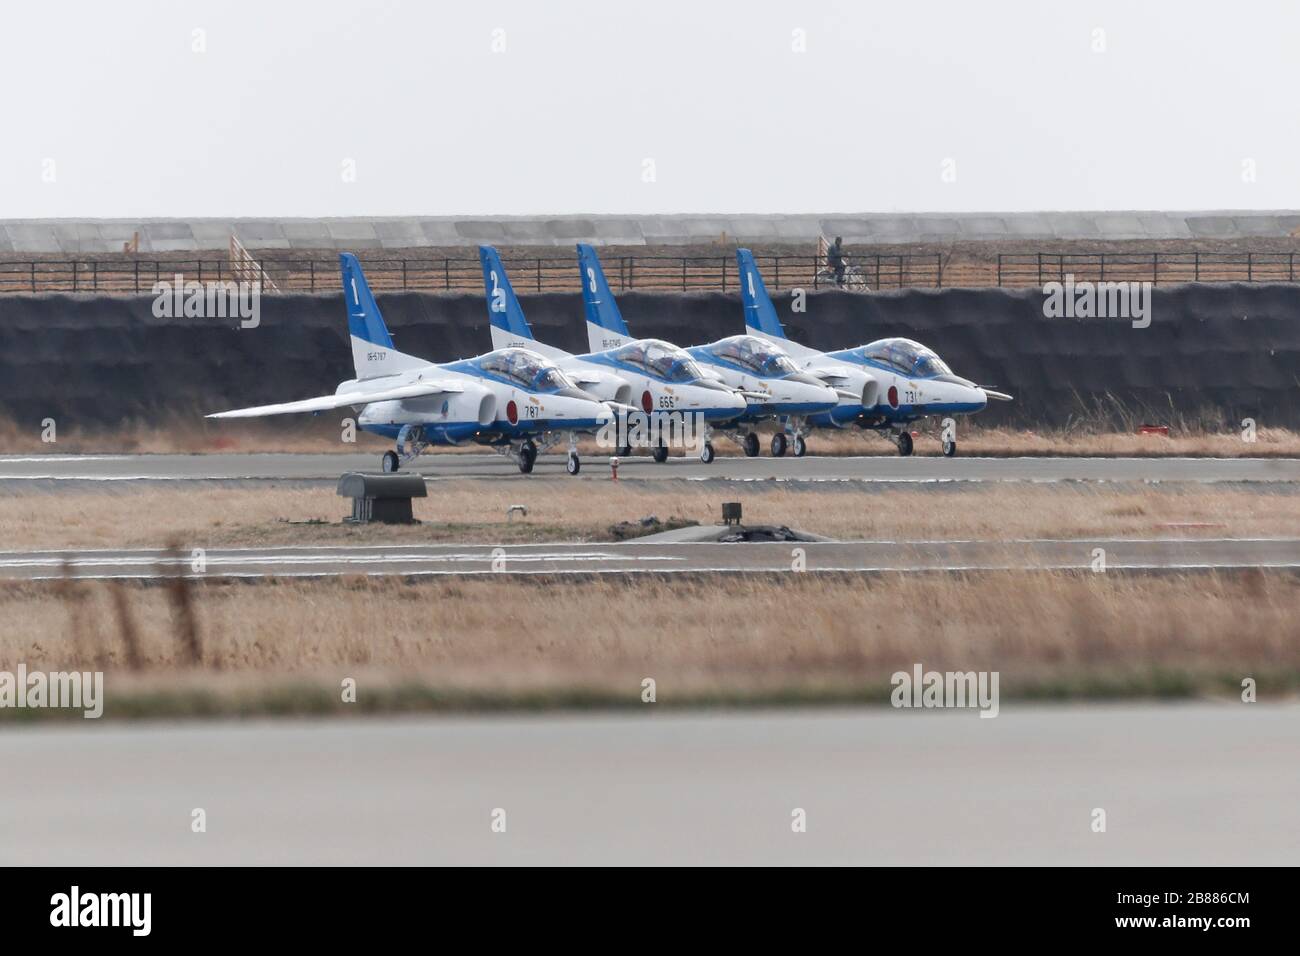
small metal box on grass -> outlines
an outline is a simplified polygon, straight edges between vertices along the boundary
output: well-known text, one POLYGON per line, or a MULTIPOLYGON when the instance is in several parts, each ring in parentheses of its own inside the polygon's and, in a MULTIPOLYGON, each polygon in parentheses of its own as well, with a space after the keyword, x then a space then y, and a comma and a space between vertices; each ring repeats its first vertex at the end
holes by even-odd
POLYGON ((421 475, 410 473, 345 473, 339 480, 337 490, 339 496, 352 498, 352 515, 344 520, 354 523, 380 522, 385 523, 415 523, 411 502, 414 497, 428 497, 425 482, 421 475))

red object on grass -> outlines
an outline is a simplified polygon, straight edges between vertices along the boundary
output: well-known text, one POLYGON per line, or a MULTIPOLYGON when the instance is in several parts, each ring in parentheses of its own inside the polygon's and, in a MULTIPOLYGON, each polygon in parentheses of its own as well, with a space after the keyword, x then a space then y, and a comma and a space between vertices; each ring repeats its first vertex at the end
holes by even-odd
POLYGON ((1160 435, 1168 437, 1169 433, 1169 427, 1162 425, 1152 425, 1142 424, 1137 431, 1137 434, 1144 435, 1160 435))

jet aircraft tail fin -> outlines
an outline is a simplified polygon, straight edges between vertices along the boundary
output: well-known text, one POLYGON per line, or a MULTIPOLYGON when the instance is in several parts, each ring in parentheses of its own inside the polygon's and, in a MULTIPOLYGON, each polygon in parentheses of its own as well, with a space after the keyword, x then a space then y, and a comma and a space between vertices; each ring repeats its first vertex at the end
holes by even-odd
POLYGON ((521 305, 513 289, 497 250, 491 246, 479 246, 479 251, 494 349, 516 346, 533 347, 535 337, 521 305))
POLYGON ((340 262, 343 288, 348 314, 349 331, 357 381, 391 375, 430 364, 425 360, 397 351, 357 257, 350 253, 341 253, 340 262))
POLYGON ((738 248, 736 252, 739 274, 746 329, 771 338, 785 340, 787 336, 760 274, 751 251, 744 248, 738 248))
POLYGON ((579 243, 577 247, 582 285, 582 291, 590 351, 597 352, 616 347, 632 340, 632 336, 623 318, 607 281, 598 257, 592 245, 579 243))

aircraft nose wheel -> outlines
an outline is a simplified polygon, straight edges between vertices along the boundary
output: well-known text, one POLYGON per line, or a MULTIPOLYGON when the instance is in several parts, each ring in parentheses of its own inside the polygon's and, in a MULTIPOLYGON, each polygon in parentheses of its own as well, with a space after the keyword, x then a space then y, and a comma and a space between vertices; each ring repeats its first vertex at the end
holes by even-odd
POLYGON ((785 455, 787 448, 787 440, 785 434, 781 432, 778 432, 772 436, 770 448, 772 457, 781 457, 785 455))
POLYGON ((910 432, 906 431, 898 432, 896 443, 900 456, 911 456, 913 449, 913 441, 910 432))
POLYGON ((715 456, 715 452, 711 443, 706 442, 703 446, 700 453, 700 459, 703 464, 711 464, 715 456))
POLYGON ((667 461, 668 453, 668 449, 666 445, 660 444, 653 449, 653 458, 655 462, 661 464, 667 461))
POLYGON ((381 460, 382 471, 386 473, 394 473, 398 471, 400 466, 400 461, 396 452, 390 450, 384 453, 381 460))
POLYGON ((793 444, 793 452, 796 457, 803 457, 807 452, 807 447, 806 442, 802 435, 796 435, 793 444))
POLYGON ((632 447, 629 445, 626 445, 618 447, 617 452, 618 457, 623 458, 631 457, 632 451, 632 447))
POLYGON ((957 449, 957 443, 953 440, 946 440, 942 442, 942 452, 945 457, 951 457, 955 456, 957 449))
POLYGON ((574 453, 570 453, 567 458, 566 467, 568 474, 573 475, 577 475, 580 470, 580 461, 578 455, 574 453))

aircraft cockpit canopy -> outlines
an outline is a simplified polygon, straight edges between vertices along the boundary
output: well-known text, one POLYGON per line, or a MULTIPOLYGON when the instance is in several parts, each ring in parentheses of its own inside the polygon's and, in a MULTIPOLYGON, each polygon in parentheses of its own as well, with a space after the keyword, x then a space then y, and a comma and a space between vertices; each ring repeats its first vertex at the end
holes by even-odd
POLYGON ((633 342, 623 346, 612 353, 615 359, 639 369, 656 378, 672 383, 686 383, 703 378, 703 372, 697 363, 683 350, 660 340, 647 339, 633 342))
POLYGON ((877 341, 863 347, 862 353, 865 358, 883 364, 904 375, 915 377, 932 377, 938 375, 951 374, 951 370, 936 353, 917 342, 903 338, 890 338, 877 341))
POLYGON ((564 388, 574 388, 574 384, 558 366, 538 353, 522 348, 507 348, 490 353, 483 358, 481 366, 484 371, 506 378, 522 388, 539 393, 554 392, 564 388))
POLYGON ((785 352, 775 345, 755 336, 741 335, 723 339, 713 347, 712 352, 719 358, 739 366, 761 377, 777 377, 797 372, 798 368, 785 352))

